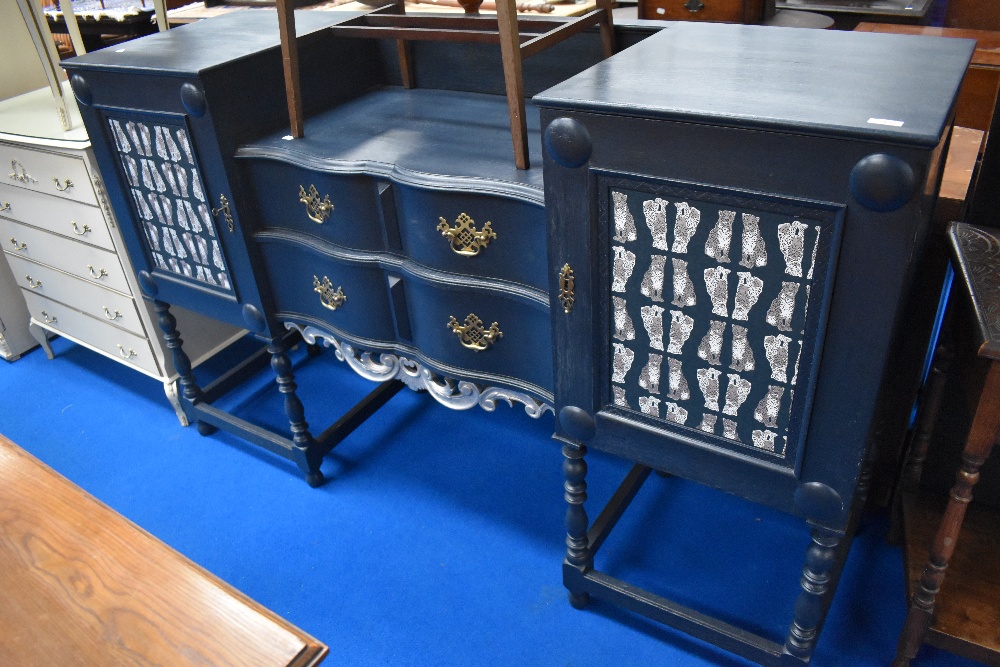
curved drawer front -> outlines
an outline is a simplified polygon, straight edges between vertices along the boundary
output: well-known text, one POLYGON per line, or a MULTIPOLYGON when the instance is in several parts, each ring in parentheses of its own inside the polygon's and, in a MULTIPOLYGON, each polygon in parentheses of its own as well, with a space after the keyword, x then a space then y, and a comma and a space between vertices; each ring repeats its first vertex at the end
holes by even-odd
POLYGON ((43 150, 5 143, 0 143, 0 174, 4 183, 43 193, 94 205, 98 204, 85 162, 81 156, 55 153, 43 150))
POLYGON ((105 218, 99 208, 63 199, 56 198, 26 189, 0 184, 0 216, 9 218, 112 251, 115 249, 105 218))
POLYGON ((396 184, 397 200, 400 204, 400 232, 404 252, 418 263, 450 272, 502 279, 547 290, 546 217, 542 206, 507 198, 431 190, 396 184))
POLYGON ((17 282, 23 289, 69 305, 99 320, 106 320, 141 336, 146 335, 132 298, 101 287, 91 282, 80 280, 44 265, 34 263, 23 258, 8 254, 7 259, 17 282))
POLYGON ((61 270, 88 281, 127 294, 132 294, 124 272, 116 254, 40 230, 0 218, 0 241, 5 252, 15 256, 20 256, 61 270))
POLYGON ((309 234, 347 248, 366 250, 381 250, 385 248, 378 206, 378 190, 374 179, 361 175, 336 175, 313 171, 275 161, 250 159, 245 162, 252 186, 252 192, 261 224, 266 228, 290 229, 309 234))
POLYGON ((424 355, 448 365, 476 372, 520 379, 551 393, 553 387, 551 339, 548 308, 540 304, 488 290, 441 285, 408 275, 404 278, 406 298, 413 343, 424 355), (479 351, 466 346, 477 344, 486 348, 479 351), (462 328, 469 328, 463 340, 462 328))
POLYGON ((109 357, 156 375, 160 374, 154 355, 147 340, 89 316, 62 304, 52 301, 32 292, 25 291, 25 298, 32 318, 40 322, 105 353, 109 357))
POLYGON ((308 315, 322 320, 341 331, 368 339, 394 342, 395 336, 385 276, 380 267, 361 264, 340 262, 312 249, 293 242, 271 240, 260 240, 260 247, 278 313, 308 315))

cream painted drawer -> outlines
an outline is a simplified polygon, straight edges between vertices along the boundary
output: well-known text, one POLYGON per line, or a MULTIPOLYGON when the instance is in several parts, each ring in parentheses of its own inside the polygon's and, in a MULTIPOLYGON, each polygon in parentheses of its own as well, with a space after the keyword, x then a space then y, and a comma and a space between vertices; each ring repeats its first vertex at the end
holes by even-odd
POLYGON ((98 319, 104 319, 141 336, 146 334, 132 298, 101 287, 91 282, 80 280, 44 265, 34 263, 20 257, 8 255, 8 262, 18 284, 25 290, 62 302, 98 319))
POLYGON ((147 340, 89 316, 64 305, 48 299, 29 290, 22 290, 32 318, 114 358, 156 375, 161 374, 147 340))
POLYGON ((86 163, 80 154, 64 154, 0 142, 0 174, 4 183, 93 205, 98 203, 90 179, 86 163))
POLYGON ((124 272, 116 254, 5 219, 0 219, 0 237, 4 250, 9 254, 25 257, 32 260, 64 271, 80 278, 128 294, 132 294, 124 272))
POLYGON ((48 230, 63 236, 98 246, 111 251, 115 249, 106 221, 100 208, 64 199, 53 197, 29 190, 0 183, 0 215, 21 222, 48 230))

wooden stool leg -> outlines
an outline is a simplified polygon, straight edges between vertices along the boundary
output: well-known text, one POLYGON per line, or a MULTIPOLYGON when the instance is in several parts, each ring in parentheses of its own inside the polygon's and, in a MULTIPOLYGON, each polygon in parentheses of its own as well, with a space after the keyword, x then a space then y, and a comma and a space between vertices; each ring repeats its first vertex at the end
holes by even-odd
POLYGON ((515 165, 519 169, 528 169, 529 163, 522 68, 522 58, 516 14, 515 0, 497 0, 496 6, 503 68, 510 119, 515 165))
POLYGON ((901 633, 893 666, 904 667, 915 657, 931 624, 936 596, 943 582, 948 564, 953 554, 968 505, 972 499, 972 491, 979 478, 979 470, 991 452, 1000 429, 1000 410, 996 409, 1000 401, 1000 363, 995 362, 991 364, 962 457, 962 464, 956 475, 956 481, 950 492, 950 498, 932 545, 929 558, 911 602, 908 614, 901 633))
POLYGON ((785 653, 806 662, 810 657, 829 605, 829 597, 827 593, 830 588, 832 572, 839 566, 836 562, 838 549, 842 536, 826 529, 816 528, 812 532, 811 545, 807 548, 806 561, 800 582, 802 590, 795 604, 793 621, 784 646, 785 653))
POLYGON ((314 439, 308 429, 308 424, 305 418, 303 405, 296 393, 297 386, 291 368, 291 362, 280 339, 274 338, 268 346, 268 351, 272 356, 271 364, 280 393, 284 395, 284 409, 289 422, 292 438, 296 451, 295 462, 306 475, 306 482, 313 487, 321 485, 325 480, 320 468, 323 456, 320 446, 314 439))
MULTIPOLYGON (((569 565, 585 573, 593 568, 593 555, 590 550, 587 532, 589 521, 584 505, 587 497, 587 486, 586 482, 587 466, 585 459, 586 447, 581 444, 567 444, 563 446, 562 451, 564 456, 563 469, 565 480, 565 499, 568 505, 565 521, 567 536, 566 540, 567 548, 565 562, 569 565)), ((585 606, 589 600, 589 594, 583 591, 569 590, 569 600, 572 606, 579 609, 585 606)))

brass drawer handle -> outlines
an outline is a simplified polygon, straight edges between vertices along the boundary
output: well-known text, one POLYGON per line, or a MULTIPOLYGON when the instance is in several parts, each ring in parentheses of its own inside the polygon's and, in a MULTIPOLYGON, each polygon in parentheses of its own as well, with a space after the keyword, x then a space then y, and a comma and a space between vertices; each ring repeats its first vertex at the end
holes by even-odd
POLYGON ((329 218, 330 214, 334 209, 334 205, 331 202, 328 194, 321 201, 319 192, 315 186, 311 184, 308 193, 301 184, 299 194, 299 199, 301 203, 305 204, 308 218, 318 224, 322 224, 329 218))
POLYGON ((562 268, 559 275, 559 280, 560 288, 558 297, 565 313, 569 315, 575 302, 575 278, 574 273, 570 265, 567 262, 562 268))
POLYGON ((226 224, 230 233, 234 233, 235 227, 234 220, 231 212, 229 199, 224 194, 220 194, 219 198, 220 204, 220 208, 212 208, 212 215, 217 216, 220 212, 223 213, 226 224))
POLYGON ((482 320, 474 314, 470 313, 466 318, 464 325, 460 324, 455 317, 451 316, 447 325, 458 337, 463 346, 478 352, 486 350, 492 346, 503 334, 499 327, 497 322, 493 322, 489 329, 485 329, 482 320))
POLYGON ((23 242, 18 242, 13 236, 9 240, 13 246, 15 251, 23 251, 27 249, 27 244, 23 242))
POLYGON ((9 178, 24 183, 32 182, 37 184, 37 180, 30 176, 22 164, 16 160, 11 160, 12 173, 9 174, 9 178))
POLYGON ((64 185, 60 183, 60 179, 53 177, 56 189, 61 192, 64 192, 73 187, 74 183, 70 179, 66 179, 64 185))
POLYGON ((315 274, 313 283, 314 291, 320 294, 321 304, 326 308, 335 311, 345 303, 347 298, 339 285, 335 290, 328 277, 324 276, 322 283, 315 274))
POLYGON ((91 227, 85 223, 81 229, 75 221, 72 221, 71 224, 72 229, 75 234, 83 236, 92 231, 91 227))
POLYGON ((27 281, 29 289, 33 290, 38 288, 42 286, 42 281, 34 280, 30 275, 26 275, 25 277, 27 281))
POLYGON ((121 318, 122 316, 119 310, 116 309, 113 314, 106 306, 103 309, 106 319, 113 321, 121 318))
POLYGON ((463 211, 456 220, 456 227, 451 227, 443 217, 439 218, 440 222, 436 229, 442 232, 442 236, 448 238, 452 249, 455 253, 465 256, 477 256, 481 250, 487 247, 491 239, 495 240, 497 236, 491 227, 491 222, 487 221, 481 230, 476 229, 474 220, 463 211))
POLYGON ((11 209, 11 205, 7 202, 3 202, 3 203, 0 207, 0 212, 4 212, 12 210, 11 209))
POLYGON ((131 348, 126 349, 120 344, 116 344, 119 351, 119 355, 124 359, 130 359, 137 356, 137 353, 131 348))
POLYGON ((87 268, 92 278, 96 279, 100 279, 110 274, 103 268, 99 269, 96 273, 93 266, 88 264, 87 268))
POLYGON ((40 312, 42 317, 45 324, 50 324, 54 323, 58 321, 58 317, 51 316, 44 310, 40 312))
POLYGON ((688 0, 684 5, 684 7, 693 13, 697 12, 704 8, 705 5, 699 0, 688 0))

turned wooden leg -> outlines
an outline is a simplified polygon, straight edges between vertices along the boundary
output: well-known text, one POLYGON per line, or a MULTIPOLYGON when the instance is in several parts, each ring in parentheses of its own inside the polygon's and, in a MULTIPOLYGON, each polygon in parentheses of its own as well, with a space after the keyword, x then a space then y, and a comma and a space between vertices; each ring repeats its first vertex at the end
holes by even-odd
MULTIPOLYGON (((565 480, 564 488, 567 505, 565 524, 567 533, 566 542, 567 547, 565 563, 585 573, 593 568, 593 555, 590 551, 587 532, 589 521, 584 504, 587 498, 586 483, 587 465, 585 459, 586 447, 581 444, 572 444, 566 443, 561 450, 564 456, 563 469, 565 480)), ((583 591, 575 591, 571 589, 569 593, 569 600, 572 606, 579 609, 585 607, 589 600, 589 594, 583 591)))
POLYGON ((996 408, 1000 398, 1000 363, 994 362, 990 367, 962 456, 962 464, 956 475, 956 481, 951 490, 948 504, 931 547, 929 558, 910 604, 908 614, 901 633, 893 666, 904 667, 915 657, 931 624, 936 597, 943 582, 948 564, 954 552, 967 508, 973 497, 972 491, 979 479, 979 470, 990 454, 1000 431, 1000 412, 996 408))
POLYGON ((843 537, 835 532, 820 528, 814 528, 812 532, 811 543, 807 549, 806 560, 800 583, 802 589, 795 603, 793 621, 784 645, 784 652, 805 662, 809 660, 815 645, 818 634, 825 618, 829 603, 828 592, 831 586, 832 572, 836 564, 837 556, 837 548, 843 537))
POLYGON ((325 480, 320 468, 323 456, 320 447, 308 430, 308 424, 305 419, 304 408, 296 393, 297 386, 291 368, 291 362, 280 339, 273 339, 267 348, 272 357, 271 364, 280 393, 284 396, 284 409, 289 422, 293 443, 296 450, 295 462, 306 475, 306 482, 313 487, 321 485, 325 480))
MULTIPOLYGON (((166 346, 171 351, 174 367, 179 376, 178 382, 181 390, 181 395, 188 404, 193 404, 202 399, 202 392, 193 375, 190 360, 183 348, 183 341, 176 327, 176 320, 170 312, 168 303, 153 299, 154 310, 157 315, 157 323, 163 335, 166 346)), ((197 425, 198 432, 202 435, 208 435, 217 431, 216 427, 199 421, 197 425)), ((169 390, 166 396, 170 397, 169 390)))

